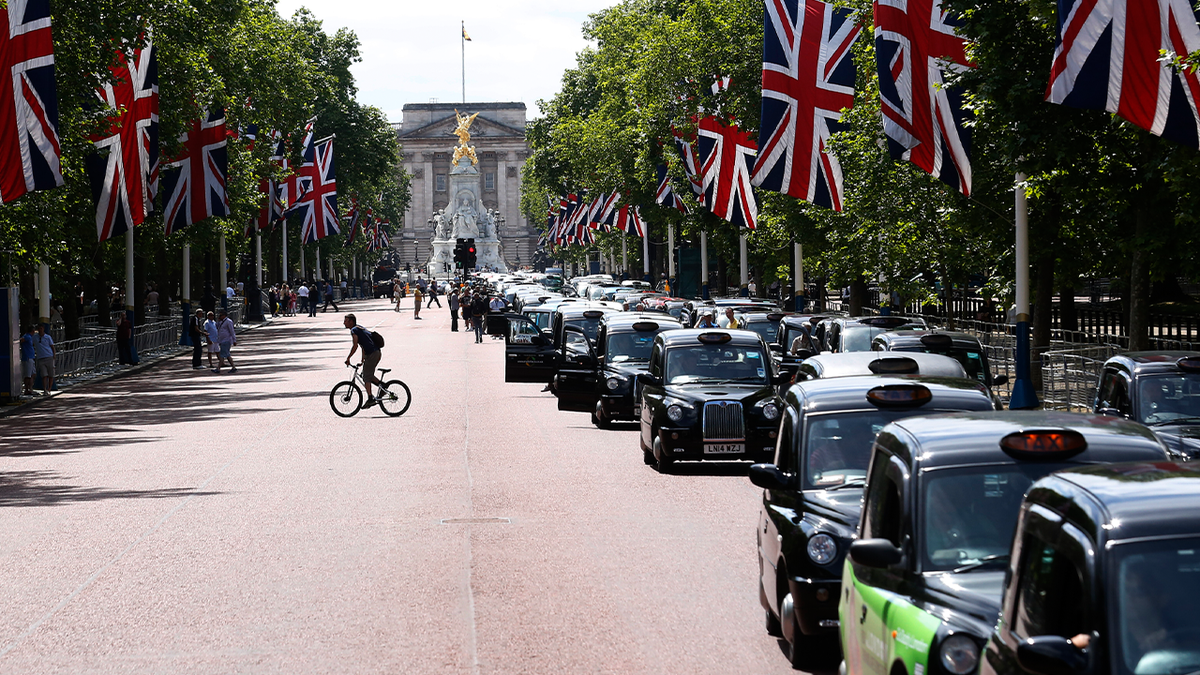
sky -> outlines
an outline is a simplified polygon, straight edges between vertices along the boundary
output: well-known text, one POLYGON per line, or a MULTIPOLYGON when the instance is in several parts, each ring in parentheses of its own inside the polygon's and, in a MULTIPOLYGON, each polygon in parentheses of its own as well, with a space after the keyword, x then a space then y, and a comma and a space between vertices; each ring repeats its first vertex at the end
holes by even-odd
POLYGON ((466 43, 466 100, 474 102, 525 102, 530 119, 539 116, 536 100, 552 98, 559 90, 563 72, 575 64, 576 54, 587 45, 580 31, 589 14, 617 3, 613 0, 460 0, 452 3, 424 0, 278 0, 278 12, 289 18, 297 8, 306 7, 323 23, 327 34, 344 27, 354 31, 360 40, 362 61, 352 68, 359 90, 359 102, 381 108, 392 122, 400 122, 404 103, 455 102, 462 101, 461 21, 472 40, 466 43))

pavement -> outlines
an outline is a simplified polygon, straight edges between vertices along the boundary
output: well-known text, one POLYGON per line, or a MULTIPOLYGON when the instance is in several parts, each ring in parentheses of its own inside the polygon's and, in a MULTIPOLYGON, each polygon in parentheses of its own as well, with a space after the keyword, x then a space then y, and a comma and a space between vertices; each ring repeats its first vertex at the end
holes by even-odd
POLYGON ((415 398, 407 415, 394 419, 372 408, 344 420, 331 413, 328 390, 351 373, 343 364, 351 344, 339 312, 275 322, 246 334, 234 351, 237 374, 192 371, 187 354, 120 378, 76 388, 0 423, 0 673, 791 673, 777 640, 766 635, 758 599, 754 526, 761 492, 747 482, 745 464, 680 465, 675 475, 661 475, 643 464, 634 427, 596 430, 586 414, 561 412, 541 385, 503 383, 503 343, 450 332, 448 309, 425 309, 420 321, 380 300, 354 305, 360 323, 386 336, 382 365, 409 384, 415 398))

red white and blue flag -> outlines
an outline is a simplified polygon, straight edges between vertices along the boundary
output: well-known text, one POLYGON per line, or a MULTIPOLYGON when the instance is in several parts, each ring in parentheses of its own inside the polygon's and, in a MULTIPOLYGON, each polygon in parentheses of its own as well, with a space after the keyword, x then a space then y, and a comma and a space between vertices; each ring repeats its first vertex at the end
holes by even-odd
POLYGON ((334 161, 333 137, 309 146, 309 150, 304 157, 304 163, 300 170, 299 185, 300 197, 294 206, 288 211, 302 215, 302 242, 307 243, 314 243, 326 237, 339 232, 337 201, 336 170, 334 161))
POLYGON ((356 197, 350 197, 351 207, 343 219, 347 221, 347 229, 348 233, 346 242, 346 246, 352 245, 356 239, 359 229, 358 225, 360 217, 359 204, 356 197))
POLYGON ((687 206, 680 196, 676 193, 670 182, 669 170, 667 164, 661 164, 656 167, 658 182, 655 200, 657 204, 663 205, 677 210, 683 214, 688 214, 689 210, 687 206))
POLYGON ((0 16, 8 29, 0 32, 0 161, 0 200, 10 202, 31 191, 49 189, 63 185, 60 163, 61 152, 50 6, 49 0, 8 0, 6 9, 0 9, 0 16))
POLYGON ((852 11, 815 0, 767 0, 764 31, 762 85, 762 123, 758 141, 759 150, 751 181, 755 186, 785 194, 838 211, 842 210, 843 176, 838 160, 826 149, 830 134, 840 130, 842 110, 853 107, 856 70, 852 56, 852 46, 861 33, 861 27, 852 11))
POLYGON ((624 205, 618 210, 616 218, 616 227, 621 231, 627 234, 634 233, 640 237, 644 237, 646 231, 644 218, 642 218, 638 207, 628 205, 624 205))
POLYGON ((967 195, 972 192, 971 134, 964 123, 966 118, 961 91, 945 84, 946 71, 969 68, 964 41, 956 32, 957 19, 941 8, 940 0, 874 0, 876 55, 885 132, 893 159, 908 161, 967 195))
POLYGON ((225 111, 217 109, 209 112, 205 118, 194 120, 189 131, 183 134, 180 140, 184 148, 182 154, 174 161, 166 165, 162 178, 165 197, 164 208, 164 228, 167 235, 211 217, 223 217, 229 214, 227 189, 228 163, 225 111))
POLYGON ((1184 56, 1200 50, 1200 29, 1192 4, 1187 0, 1058 0, 1058 32, 1052 70, 1046 96, 1046 101, 1086 109, 1105 110, 1157 135, 1193 147, 1200 147, 1200 75, 1188 69, 1178 69, 1161 60, 1160 50, 1184 56))
POLYGON ((695 147, 694 140, 687 137, 679 129, 673 129, 673 135, 676 148, 683 163, 683 168, 694 193, 696 194, 701 206, 703 206, 704 195, 703 178, 701 174, 700 161, 695 147))
POLYGON ((99 241, 103 242, 141 224, 154 209, 159 173, 159 101, 156 54, 152 43, 130 53, 118 53, 110 70, 110 82, 96 90, 101 103, 112 111, 111 125, 107 133, 90 138, 97 150, 107 150, 107 154, 91 153, 85 162, 96 210, 95 217, 99 241))
POLYGON ((757 220, 758 206, 751 182, 751 171, 757 152, 757 146, 748 134, 734 125, 728 124, 710 116, 700 120, 697 146, 703 180, 705 207, 718 216, 739 227, 755 229, 757 220))

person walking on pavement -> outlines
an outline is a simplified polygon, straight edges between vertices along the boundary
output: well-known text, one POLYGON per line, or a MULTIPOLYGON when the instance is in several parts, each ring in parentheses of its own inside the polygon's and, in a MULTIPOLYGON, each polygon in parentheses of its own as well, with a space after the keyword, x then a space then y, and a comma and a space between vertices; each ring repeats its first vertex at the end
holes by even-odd
POLYGON ((393 288, 393 297, 395 305, 394 309, 397 313, 401 311, 401 301, 404 296, 403 291, 403 286, 398 278, 394 281, 393 288))
POLYGON ((344 363, 349 366, 356 351, 361 347, 363 353, 362 358, 362 376, 366 391, 366 401, 362 408, 367 408, 378 404, 378 399, 372 395, 372 384, 377 384, 382 386, 383 382, 375 377, 375 370, 381 360, 381 350, 372 339, 371 331, 357 325, 356 316, 352 313, 348 313, 344 319, 344 326, 350 330, 353 343, 351 350, 344 363))
POLYGON ((228 361, 230 368, 230 373, 236 373, 237 369, 230 355, 231 347, 237 343, 235 329, 233 321, 229 318, 226 310, 221 310, 217 324, 217 342, 219 346, 219 351, 217 368, 212 371, 219 374, 224 361, 228 361))
POLYGON ((132 365, 132 355, 130 347, 130 343, 132 338, 132 327, 125 313, 121 312, 118 317, 115 334, 118 352, 118 362, 122 365, 132 365))
POLYGON ((451 332, 459 332, 458 324, 458 320, 460 305, 458 295, 452 290, 447 294, 448 300, 448 305, 451 316, 451 332))
POLYGON ((421 310, 423 297, 422 292, 422 287, 423 283, 419 283, 413 290, 414 306, 414 319, 420 319, 419 315, 421 310))
POLYGON ((311 282, 309 290, 309 317, 315 317, 317 305, 321 303, 322 299, 321 288, 319 282, 311 282))
POLYGON ((211 370, 213 366, 214 355, 219 353, 218 335, 216 317, 213 311, 209 311, 206 316, 206 320, 204 324, 204 329, 207 342, 208 360, 208 365, 211 370))
POLYGON ((462 315, 464 322, 465 330, 470 331, 472 330, 471 310, 472 298, 470 291, 464 287, 461 293, 460 300, 460 304, 462 315))
POLYGON ((340 312, 335 301, 334 303, 333 286, 326 280, 324 290, 325 294, 324 299, 324 305, 322 312, 326 312, 330 304, 332 304, 335 312, 340 312))
POLYGON ((476 337, 476 343, 482 343, 486 318, 489 308, 487 299, 483 293, 477 293, 472 301, 472 323, 476 337))
POLYGON ((428 291, 428 302, 427 300, 426 308, 430 307, 433 303, 437 303, 440 309, 442 307, 438 295, 438 282, 435 280, 431 280, 428 291))
POLYGON ((193 345, 192 362, 193 369, 199 369, 203 368, 202 359, 205 333, 203 329, 204 319, 204 311, 198 309, 189 320, 188 333, 193 345))
MULTIPOLYGON (((494 296, 491 300, 489 304, 490 313, 499 314, 503 313, 507 304, 503 298, 499 296, 494 296)), ((492 339, 503 339, 504 336, 498 332, 492 332, 492 339)))
POLYGON ((34 339, 33 335, 34 329, 32 326, 26 326, 20 339, 20 354, 22 374, 24 386, 23 394, 29 396, 33 396, 33 378, 35 370, 35 357, 34 339))
POLYGON ((299 301, 299 307, 300 311, 308 311, 309 295, 310 292, 307 284, 302 281, 297 290, 297 294, 299 301))
POLYGON ((40 322, 37 326, 38 333, 34 338, 36 372, 42 377, 43 391, 44 395, 50 395, 53 388, 53 383, 55 375, 55 364, 56 348, 53 338, 45 332, 46 325, 40 322))

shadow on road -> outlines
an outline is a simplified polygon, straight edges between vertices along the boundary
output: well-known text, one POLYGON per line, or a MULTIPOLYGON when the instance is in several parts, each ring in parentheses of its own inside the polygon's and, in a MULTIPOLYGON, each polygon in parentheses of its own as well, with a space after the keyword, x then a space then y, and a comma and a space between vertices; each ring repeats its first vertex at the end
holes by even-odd
POLYGON ((55 482, 59 474, 47 471, 0 472, 0 507, 23 507, 54 506, 59 504, 116 499, 168 499, 194 495, 207 496, 222 494, 215 491, 195 491, 190 488, 173 488, 149 490, 110 489, 63 484, 55 482))

